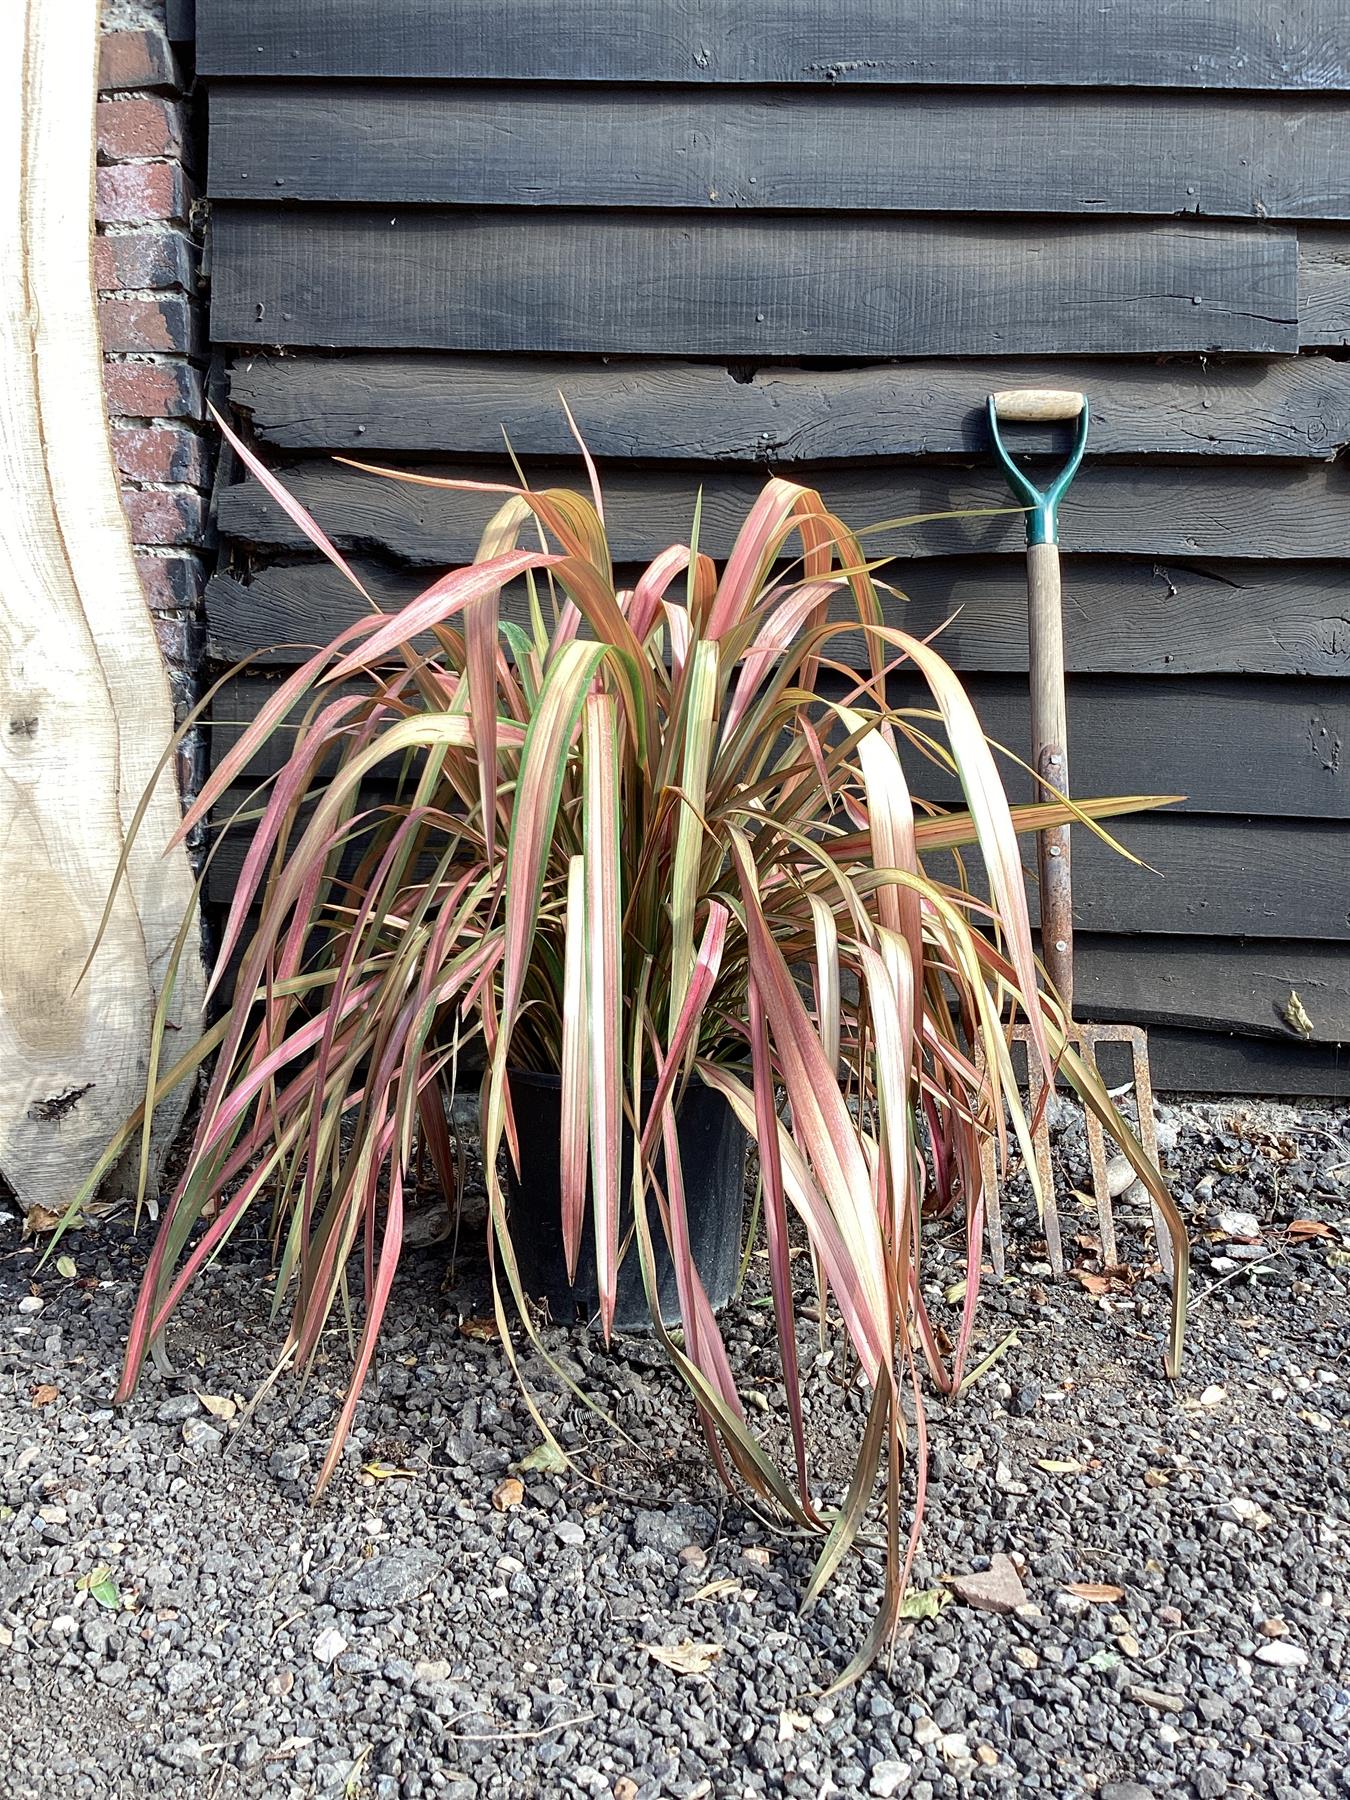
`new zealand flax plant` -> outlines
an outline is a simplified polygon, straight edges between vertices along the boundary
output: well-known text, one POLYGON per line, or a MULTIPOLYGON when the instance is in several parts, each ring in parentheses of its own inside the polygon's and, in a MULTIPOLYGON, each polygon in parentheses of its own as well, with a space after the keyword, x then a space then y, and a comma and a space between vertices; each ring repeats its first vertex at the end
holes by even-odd
MULTIPOLYGON (((473 564, 450 571, 397 613, 382 613, 316 523, 227 429, 242 461, 371 608, 285 680, 218 765, 181 827, 204 821, 288 718, 295 737, 259 806, 220 945, 217 974, 239 954, 233 1000, 198 1050, 148 1087, 158 1097, 216 1056, 185 1170, 164 1211, 135 1311, 119 1398, 125 1398, 188 1285, 254 1205, 271 1211, 278 1306, 292 1302, 286 1355, 307 1366, 357 1261, 364 1269, 353 1375, 318 1485, 330 1479, 370 1364, 399 1260, 406 1193, 419 1140, 449 1194, 456 1178, 447 1107, 460 1070, 476 1050, 497 1324, 509 1355, 514 1332, 538 1337, 512 1248, 498 1154, 515 1155, 512 1070, 561 1074, 561 1216, 573 1264, 591 1199, 603 1331, 610 1332, 625 1198, 649 1295, 657 1233, 672 1246, 682 1328, 656 1327, 696 1406, 718 1474, 823 1543, 806 1599, 815 1598, 855 1539, 884 1473, 887 1579, 883 1609, 848 1675, 863 1668, 895 1631, 924 1501, 922 1378, 950 1395, 964 1378, 980 1283, 982 1138, 1036 1173, 1007 1043, 1016 1017, 1118 1141, 1168 1218, 1180 1270, 1168 1360, 1175 1370, 1184 1302, 1185 1235, 1168 1193, 1094 1073, 1066 1045, 1062 1008, 1039 982, 1017 833, 1156 805, 1147 798, 1010 806, 971 702, 936 650, 884 621, 877 567, 813 489, 769 479, 720 571, 692 542, 664 550, 628 590, 615 587, 600 488, 588 456, 591 492, 435 481, 503 496, 473 564), (771 1281, 792 1464, 782 1469, 752 1426, 688 1244, 675 1108, 691 1081, 720 1092, 757 1145, 762 1204, 755 1213, 771 1281), (796 1223, 825 1317, 834 1315, 871 1401, 848 1494, 830 1509, 811 1491, 789 1243, 796 1223), (925 1230, 934 1214, 964 1231, 968 1280, 954 1349, 928 1315, 921 1277, 925 1230), (915 802, 901 764, 902 745, 958 778, 966 806, 949 812, 915 802), (915 1394, 918 1451, 909 1528, 902 1529, 907 1387, 915 1394), (923 677, 932 703, 904 711, 887 704, 887 678, 899 668, 923 677), (505 584, 526 585, 526 624, 501 616, 505 584), (983 890, 966 886, 959 850, 982 853, 983 890), (620 1197, 621 1138, 635 1138, 631 1194, 620 1197)), ((110 1161, 149 1126, 144 1112, 109 1150, 110 1161)))

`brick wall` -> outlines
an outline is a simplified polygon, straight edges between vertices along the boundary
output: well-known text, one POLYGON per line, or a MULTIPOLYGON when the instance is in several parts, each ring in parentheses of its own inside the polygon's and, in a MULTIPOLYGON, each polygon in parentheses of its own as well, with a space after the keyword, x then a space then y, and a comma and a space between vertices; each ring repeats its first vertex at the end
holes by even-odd
MULTIPOLYGON (((107 402, 125 504, 147 600, 169 671, 179 718, 196 699, 202 637, 200 608, 210 530, 208 502, 211 442, 204 430, 204 309, 199 288, 199 237, 196 207, 196 137, 190 102, 191 74, 190 9, 177 1, 149 0, 104 0, 97 118, 96 268, 107 402)), ((201 744, 189 741, 180 762, 180 781, 186 793, 200 785, 201 744)))

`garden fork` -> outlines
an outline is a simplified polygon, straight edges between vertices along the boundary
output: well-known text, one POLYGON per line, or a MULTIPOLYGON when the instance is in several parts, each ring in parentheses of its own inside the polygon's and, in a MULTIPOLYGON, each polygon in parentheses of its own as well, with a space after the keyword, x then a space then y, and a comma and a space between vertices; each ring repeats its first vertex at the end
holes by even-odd
MULTIPOLYGON (((1082 460, 1090 427, 1087 396, 1073 390, 1027 389, 1002 391, 988 396, 988 418, 995 452, 1013 493, 1025 504, 1032 759, 1043 800, 1068 793, 1067 716, 1058 532, 1058 506, 1082 460), (1047 487, 1041 491, 1014 460, 1003 438, 1002 423, 1074 423, 1075 435, 1067 460, 1047 487)), ((1073 925, 1069 825, 1064 824, 1037 834, 1042 955, 1047 975, 1063 1005, 1070 1036, 1086 1064, 1096 1070, 1099 1045, 1120 1042, 1131 1050, 1141 1146, 1156 1165, 1157 1149, 1147 1038, 1139 1027, 1121 1024, 1080 1024, 1073 1021, 1073 925)), ((1043 1220, 1050 1264, 1055 1275, 1064 1274, 1064 1254, 1050 1156, 1049 1100, 1044 1075, 1029 1046, 1026 1027, 1016 1027, 1013 1039, 1028 1047, 1028 1099, 1036 1161, 1043 1197, 1043 1220)), ((1100 1219, 1101 1260, 1108 1267, 1119 1262, 1102 1125, 1088 1108, 1084 1108, 1094 1196, 1100 1219)), ((1005 1260, 993 1137, 985 1137, 981 1150, 990 1248, 996 1275, 1002 1278, 1005 1260)), ((1172 1278, 1171 1240, 1159 1208, 1151 1200, 1155 1233, 1165 1274, 1172 1278)))

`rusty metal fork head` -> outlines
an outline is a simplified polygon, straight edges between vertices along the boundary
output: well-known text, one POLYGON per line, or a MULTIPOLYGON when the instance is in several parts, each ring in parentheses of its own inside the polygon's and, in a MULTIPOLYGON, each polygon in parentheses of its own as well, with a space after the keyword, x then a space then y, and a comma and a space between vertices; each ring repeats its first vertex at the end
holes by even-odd
MULTIPOLYGON (((1146 1033, 1139 1027, 1120 1024, 1074 1024, 1069 1037, 1086 1064, 1095 1071, 1099 1045, 1124 1043, 1131 1051, 1140 1145, 1156 1167, 1158 1156, 1146 1033)), ((1028 1048, 1028 1110, 1033 1122, 1032 1142, 1043 1199, 1043 1223, 1049 1260, 1054 1276, 1063 1276, 1065 1263, 1051 1157, 1049 1110, 1044 1074, 1034 1053, 1028 1048)), ((1109 1187, 1105 1139, 1101 1122, 1089 1108, 1084 1109, 1094 1200, 1099 1214, 1102 1263, 1108 1267, 1119 1262, 1112 1197, 1109 1187)), ((988 1132, 981 1141, 981 1161, 987 1237, 996 1278, 1004 1278, 1006 1260, 994 1134, 988 1132)), ((1150 1194, 1153 1223, 1164 1274, 1170 1283, 1174 1275, 1170 1234, 1160 1208, 1150 1194)), ((1025 1026, 1016 1026, 1011 1041, 1029 1048, 1031 1036, 1025 1026)))

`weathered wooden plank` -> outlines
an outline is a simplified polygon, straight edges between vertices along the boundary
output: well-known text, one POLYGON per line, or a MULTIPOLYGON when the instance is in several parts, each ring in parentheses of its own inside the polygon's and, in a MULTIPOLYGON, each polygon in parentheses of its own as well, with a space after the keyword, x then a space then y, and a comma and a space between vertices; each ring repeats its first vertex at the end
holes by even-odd
MULTIPOLYGON (((1122 842, 1152 867, 1137 867, 1087 833, 1077 833, 1074 844, 1074 917, 1083 932, 1350 941, 1345 872, 1350 863, 1350 825, 1238 819, 1190 814, 1156 814, 1118 822, 1114 828, 1122 842)), ((237 832, 224 840, 206 883, 209 899, 228 901, 241 867, 242 840, 237 832)), ((973 887, 982 880, 978 856, 969 856, 966 862, 973 887)), ((930 858, 934 874, 942 875, 948 858, 930 858)), ((1034 920, 1038 912, 1033 881, 1030 900, 1034 920)))
POLYGON ((1296 992, 1313 1025, 1312 1044, 1350 1044, 1350 985, 1346 976, 1347 955, 1343 947, 1273 941, 1240 943, 1220 938, 1149 938, 1083 935, 1075 941, 1076 1009, 1083 1018, 1225 1030, 1269 1038, 1297 1047, 1304 1042, 1283 1017, 1292 993, 1296 992))
MULTIPOLYGON (((760 367, 746 380, 715 364, 637 359, 609 363, 558 359, 359 354, 345 356, 248 354, 229 370, 230 395, 263 440, 283 448, 440 453, 452 443, 462 455, 501 455, 505 435, 521 457, 575 457, 577 448, 558 395, 564 394, 592 453, 599 458, 753 462, 759 464, 989 454, 985 399, 990 392, 1031 385, 1084 390, 1091 396, 1093 453, 1112 456, 1331 458, 1350 441, 1350 365, 1326 358, 987 361, 980 359, 883 364, 844 370, 760 367)), ((1064 435, 1047 426, 1018 439, 1037 451, 1053 451, 1064 435)))
POLYGON ((235 344, 649 354, 654 344, 671 354, 731 357, 1034 354, 1053 344, 1065 354, 1223 350, 1288 351, 1297 347, 1297 245, 1289 230, 1179 223, 1038 223, 911 218, 889 220, 602 212, 562 217, 472 211, 251 207, 222 202, 214 211, 212 322, 216 341, 235 344))
POLYGON ((1150 1031, 1150 1058, 1155 1092, 1167 1097, 1182 1095, 1258 1095, 1265 1098, 1311 1096, 1343 1097, 1350 1094, 1350 1053, 1338 1046, 1285 1044, 1238 1035, 1221 1035, 1166 1027, 1150 1031))
MULTIPOLYGON (((1332 681, 1281 680, 1253 681, 1230 677, 1139 680, 1131 677, 1075 676, 1069 685, 1070 761, 1074 792, 1088 796, 1122 791, 1187 795, 1184 811, 1350 820, 1350 758, 1342 748, 1350 738, 1350 685, 1332 681)), ((1026 678, 1007 675, 975 675, 966 684, 987 735, 1025 760, 1030 756, 1026 678)), ((274 685, 255 675, 230 682, 213 704, 212 761, 225 756, 274 685)), ((914 752, 907 757, 914 792, 942 804, 959 803, 960 789, 954 777, 914 752)), ((890 690, 892 705, 931 711, 932 698, 917 680, 896 680, 890 690)), ((249 766, 254 780, 279 768, 292 738, 282 731, 249 766)), ((1030 780, 1016 764, 1002 761, 1008 793, 1016 799, 1031 799, 1030 780)), ((916 720, 918 727, 945 742, 940 728, 916 720)))
MULTIPOLYGON (((1344 677, 1350 673, 1350 565, 1332 561, 1288 563, 1217 560, 1210 563, 1068 556, 1064 558, 1067 664, 1072 671, 1144 674, 1253 673, 1344 677)), ((905 600, 890 607, 891 619, 920 636, 939 629, 944 655, 964 671, 1026 670, 1025 591, 1021 567, 1014 557, 955 557, 918 560, 903 569, 905 600)), ((227 664, 255 654, 278 666, 299 660, 297 649, 266 652, 270 646, 321 644, 358 616, 358 596, 324 563, 276 564, 247 577, 225 572, 208 583, 206 603, 210 656, 227 664)), ((360 576, 382 605, 403 605, 426 585, 426 577, 358 557, 360 576)), ((508 592, 505 610, 510 615, 515 598, 508 592)))
POLYGON ((1305 347, 1344 347, 1350 344, 1350 232, 1334 228, 1301 228, 1299 233, 1300 255, 1300 342, 1305 347))
POLYGON ((214 198, 435 204, 720 209, 790 209, 1204 216, 1265 219, 1350 217, 1350 104, 1321 98, 1304 103, 1226 95, 1047 94, 989 90, 913 92, 885 102, 874 93, 727 90, 669 96, 634 90, 555 88, 522 96, 513 88, 337 86, 330 82, 224 85, 213 97, 209 191, 214 198))
POLYGON ((880 8, 871 0, 769 0, 751 12, 719 0, 581 0, 561 20, 550 0, 515 0, 507 22, 500 11, 451 0, 401 0, 397 7, 374 8, 364 0, 199 0, 199 67, 211 75, 357 76, 680 83, 965 84, 1310 90, 1350 88, 1350 51, 1344 0, 1096 0, 1061 0, 1034 9, 1000 0, 947 0, 939 7, 917 0, 880 8))
MULTIPOLYGON (((1350 544, 1350 468, 1340 463, 1308 467, 1085 465, 1061 510, 1061 540, 1077 552, 1191 557, 1216 555, 1311 559, 1342 555, 1350 544)), ((795 470, 851 528, 864 532, 867 552, 909 560, 978 552, 1021 554, 1025 541, 1023 515, 995 470, 921 465, 898 471, 874 464, 863 467, 795 470), (877 525, 918 515, 924 522, 878 531, 877 525)), ((327 458, 303 462, 284 472, 286 484, 342 547, 378 548, 411 565, 440 567, 470 558, 501 496, 413 485, 345 467, 327 458)), ((688 540, 697 490, 701 487, 700 548, 724 557, 764 480, 761 474, 716 468, 694 472, 620 466, 605 471, 606 517, 611 550, 620 561, 646 561, 671 542, 688 540)), ((305 546, 305 538, 259 484, 251 480, 220 491, 220 529, 241 540, 291 549, 305 546)), ((526 472, 537 487, 585 485, 580 465, 530 463, 526 472)), ((415 465, 421 472, 477 481, 494 478, 480 463, 415 465)), ((507 464, 498 479, 512 480, 507 464)))

